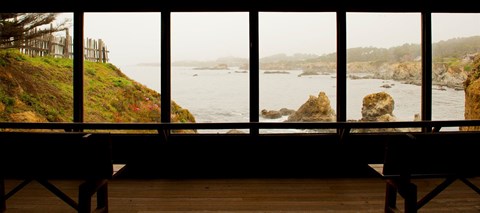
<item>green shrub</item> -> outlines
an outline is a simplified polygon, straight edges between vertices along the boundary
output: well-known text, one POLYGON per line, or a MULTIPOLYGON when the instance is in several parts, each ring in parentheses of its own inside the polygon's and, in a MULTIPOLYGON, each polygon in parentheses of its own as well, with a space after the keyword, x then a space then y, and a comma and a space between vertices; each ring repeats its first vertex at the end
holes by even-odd
POLYGON ((93 76, 96 74, 96 70, 94 68, 90 67, 86 67, 85 70, 86 74, 93 76))
POLYGON ((13 112, 14 106, 15 101, 14 98, 5 96, 2 95, 0 98, 0 102, 2 102, 5 106, 5 111, 9 113, 13 112))
POLYGON ((32 106, 34 107, 38 105, 39 105, 39 101, 34 97, 29 94, 25 93, 23 93, 20 97, 21 101, 28 105, 28 106, 32 106))
POLYGON ((8 61, 7 62, 4 58, 0 58, 0 66, 4 67, 9 64, 8 61))
POLYGON ((112 81, 114 86, 124 88, 122 87, 130 86, 131 84, 131 82, 123 78, 112 78, 112 81))
POLYGON ((25 55, 21 54, 18 49, 3 49, 5 50, 0 50, 0 66, 5 66, 9 64, 11 60, 23 61, 26 60, 25 55))
POLYGON ((471 65, 468 65, 464 66, 464 71, 470 72, 472 69, 471 65))

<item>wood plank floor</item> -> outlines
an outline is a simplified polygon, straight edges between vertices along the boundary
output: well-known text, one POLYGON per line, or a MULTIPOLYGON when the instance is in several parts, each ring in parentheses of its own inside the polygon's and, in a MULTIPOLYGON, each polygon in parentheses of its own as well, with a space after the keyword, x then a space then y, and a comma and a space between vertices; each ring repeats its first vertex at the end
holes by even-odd
MULTIPOLYGON (((380 178, 320 178, 318 179, 155 179, 151 180, 125 179, 113 179, 109 185, 109 196, 110 212, 117 213, 155 213, 206 212, 279 213, 322 212, 328 213, 333 212, 351 213, 356 212, 383 212, 384 192, 385 183, 380 178)), ((37 183, 33 182, 7 201, 7 213, 19 212, 24 213, 35 212, 62 213, 75 212, 73 209, 37 183)), ((457 181, 423 208, 418 212, 480 212, 480 196, 461 182, 457 181)), ((76 199, 78 182, 57 180, 51 182, 76 199)), ((421 196, 441 181, 437 179, 416 180, 421 196)), ((6 190, 13 188, 19 181, 15 180, 6 180, 6 190)), ((475 184, 480 185, 480 179, 472 179, 475 184)), ((404 204, 399 198, 399 205, 404 204)))

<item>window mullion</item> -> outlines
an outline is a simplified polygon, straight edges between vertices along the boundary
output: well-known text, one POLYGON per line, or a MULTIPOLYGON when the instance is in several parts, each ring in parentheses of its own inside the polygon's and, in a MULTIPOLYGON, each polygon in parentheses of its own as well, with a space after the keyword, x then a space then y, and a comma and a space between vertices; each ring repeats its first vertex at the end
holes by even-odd
POLYGON ((337 18, 336 22, 337 26, 337 65, 336 63, 337 69, 337 114, 337 121, 340 122, 346 121, 347 91, 347 86, 346 82, 347 78, 347 36, 346 27, 347 29, 346 22, 346 11, 337 11, 337 18))
POLYGON ((171 122, 171 116, 170 118, 171 110, 171 50, 171 11, 162 11, 161 14, 161 75, 161 123, 167 123, 171 122))
POLYGON ((431 16, 431 12, 427 12, 423 11, 422 14, 421 24, 422 28, 421 30, 422 34, 422 45, 421 43, 422 48, 421 50, 422 58, 422 115, 421 116, 423 121, 430 121, 432 114, 432 105, 431 107, 432 101, 432 39, 431 16))
POLYGON ((73 46, 73 62, 74 66, 73 73, 73 110, 73 122, 84 122, 84 11, 74 11, 74 18, 73 46))
MULTIPOLYGON (((249 38, 250 42, 249 55, 249 63, 250 69, 249 75, 250 81, 249 85, 250 91, 250 98, 249 96, 250 104, 250 122, 259 122, 259 11, 249 11, 249 38)), ((259 128, 251 128, 249 132, 253 135, 259 135, 259 128)))

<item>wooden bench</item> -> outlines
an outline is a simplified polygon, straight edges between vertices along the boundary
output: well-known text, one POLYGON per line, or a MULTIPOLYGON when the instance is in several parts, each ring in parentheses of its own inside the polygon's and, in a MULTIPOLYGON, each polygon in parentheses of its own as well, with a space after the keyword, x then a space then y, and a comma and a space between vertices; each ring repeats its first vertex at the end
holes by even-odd
POLYGON ((399 210, 396 205, 397 193, 404 199, 404 212, 416 212, 455 181, 460 180, 475 191, 480 194, 480 189, 467 179, 479 176, 480 172, 480 132, 436 132, 434 133, 413 133, 392 135, 386 143, 384 160, 383 164, 369 164, 386 182, 385 212, 398 212, 399 210), (417 187, 411 180, 415 178, 441 178, 445 180, 421 199, 417 199, 417 187))
POLYGON ((93 134, 89 134, 77 132, 50 132, 46 133, 24 132, 0 132, 0 212, 6 211, 6 201, 25 186, 32 181, 36 181, 79 212, 83 213, 91 212, 91 197, 96 194, 97 196, 97 203, 96 212, 108 212, 108 180, 112 178, 117 172, 123 168, 123 165, 113 165, 112 163, 110 134, 106 133, 93 134), (78 192, 78 203, 48 181, 54 179, 81 180, 78 192), (7 193, 5 193, 5 179, 19 179, 24 181, 7 193))

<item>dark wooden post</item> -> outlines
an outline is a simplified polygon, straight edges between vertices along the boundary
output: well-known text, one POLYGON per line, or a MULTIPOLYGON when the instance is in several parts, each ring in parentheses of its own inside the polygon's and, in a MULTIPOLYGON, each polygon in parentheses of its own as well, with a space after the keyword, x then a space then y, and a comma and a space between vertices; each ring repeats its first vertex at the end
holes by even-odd
POLYGON ((171 11, 162 11, 161 14, 161 122, 166 123, 171 123, 171 118, 170 116, 171 112, 171 52, 171 11))
MULTIPOLYGON (((249 59, 250 65, 249 69, 250 85, 250 122, 259 122, 259 11, 249 11, 249 32, 250 48, 249 52, 250 60, 249 59)), ((259 129, 257 128, 250 128, 250 135, 259 135, 259 129)))
POLYGON ((71 42, 70 38, 69 31, 68 29, 64 30, 66 31, 65 41, 63 49, 63 57, 66 58, 70 58, 70 48, 71 42))
POLYGON ((346 38, 347 40, 346 23, 346 11, 337 11, 337 66, 337 95, 336 93, 337 99, 337 121, 341 122, 346 121, 347 107, 347 86, 346 81, 347 81, 346 77, 347 73, 347 45, 346 38))
MULTIPOLYGON (((423 121, 430 121, 432 117, 432 42, 431 17, 431 13, 427 11, 423 11, 421 16, 422 32, 421 36, 422 38, 422 91, 422 99, 421 110, 422 114, 421 117, 423 121)), ((431 128, 424 128, 423 131, 431 132, 431 128)))
POLYGON ((103 63, 106 63, 107 62, 106 55, 106 51, 105 47, 102 47, 102 52, 103 56, 102 57, 103 63))
POLYGON ((73 87, 74 89, 73 94, 74 101, 73 112, 73 122, 84 122, 84 92, 83 94, 84 87, 83 83, 84 79, 84 26, 84 12, 74 12, 74 40, 73 45, 74 57, 73 62, 74 66, 73 75, 73 87))
POLYGON ((5 198, 6 199, 5 195, 4 180, 3 176, 1 177, 0 178, 0 212, 4 212, 6 209, 6 202, 5 198))
MULTIPOLYGON (((47 45, 46 55, 49 55, 54 57, 55 55, 55 48, 53 43, 55 38, 52 33, 49 33, 47 37, 48 38, 47 45)), ((53 28, 53 24, 50 24, 50 29, 52 30, 53 28)))

